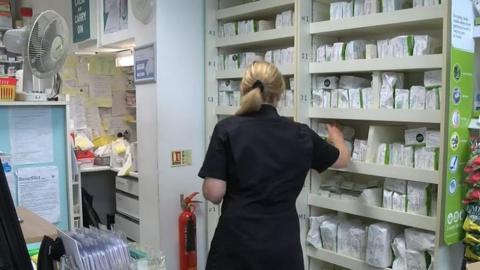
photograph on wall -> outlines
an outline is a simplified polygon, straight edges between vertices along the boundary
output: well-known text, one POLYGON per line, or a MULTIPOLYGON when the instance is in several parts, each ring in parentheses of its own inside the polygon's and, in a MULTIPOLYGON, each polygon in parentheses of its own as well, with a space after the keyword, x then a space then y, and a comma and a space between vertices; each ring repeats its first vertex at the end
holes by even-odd
POLYGON ((109 34, 117 32, 122 30, 126 30, 128 27, 128 0, 103 0, 104 29, 104 33, 109 34))

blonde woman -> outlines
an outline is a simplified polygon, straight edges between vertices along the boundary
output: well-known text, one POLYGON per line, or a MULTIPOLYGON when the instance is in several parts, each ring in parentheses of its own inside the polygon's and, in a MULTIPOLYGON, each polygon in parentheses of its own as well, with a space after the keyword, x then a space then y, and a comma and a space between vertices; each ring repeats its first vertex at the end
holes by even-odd
POLYGON ((203 191, 206 199, 216 204, 223 202, 221 216, 211 245, 206 270, 300 270, 304 268, 300 237, 299 222, 295 204, 297 197, 302 189, 308 171, 312 168, 321 172, 331 166, 341 168, 346 166, 351 157, 340 129, 334 125, 328 126, 330 144, 322 139, 306 125, 279 116, 276 107, 285 89, 285 85, 282 75, 274 65, 266 62, 255 62, 247 70, 241 83, 242 104, 235 116, 219 122, 214 129, 204 163, 199 173, 200 178, 204 178, 203 191))

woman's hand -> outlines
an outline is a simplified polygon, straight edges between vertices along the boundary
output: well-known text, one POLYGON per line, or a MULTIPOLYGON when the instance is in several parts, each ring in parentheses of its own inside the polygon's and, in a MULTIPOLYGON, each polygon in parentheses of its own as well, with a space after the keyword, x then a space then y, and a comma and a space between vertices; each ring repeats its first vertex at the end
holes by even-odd
POLYGON ((339 151, 339 156, 337 160, 332 166, 332 167, 337 168, 343 168, 347 167, 351 157, 351 154, 345 142, 343 133, 341 130, 341 126, 334 122, 330 124, 327 124, 328 135, 328 139, 339 151))
POLYGON ((342 131, 341 130, 341 126, 335 122, 334 122, 330 124, 327 124, 328 138, 333 144, 337 145, 341 143, 344 143, 344 136, 342 131))

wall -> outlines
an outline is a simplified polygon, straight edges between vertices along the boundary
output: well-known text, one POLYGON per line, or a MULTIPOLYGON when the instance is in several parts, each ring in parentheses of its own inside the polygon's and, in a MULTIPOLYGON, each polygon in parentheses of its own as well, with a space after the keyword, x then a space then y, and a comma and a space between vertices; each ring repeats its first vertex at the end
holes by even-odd
MULTIPOLYGON (((137 128, 139 161, 141 240, 143 245, 161 249, 167 256, 167 269, 178 269, 178 235, 177 231, 178 217, 181 211, 179 200, 180 194, 189 194, 195 191, 201 191, 201 182, 196 175, 204 156, 204 55, 204 1, 172 0, 157 0, 156 5, 156 16, 150 24, 144 25, 136 20, 133 15, 129 18, 134 20, 135 45, 139 46, 155 42, 157 47, 157 84, 140 84, 136 86, 137 94, 137 128), (193 166, 180 168, 170 168, 170 150, 189 149, 193 151, 193 166), (189 20, 178 20, 180 15, 189 20)), ((201 205, 197 211, 198 269, 204 269, 206 253, 206 225, 204 205, 201 205)), ((66 18, 71 25, 71 1, 59 0, 34 1, 34 7, 38 12, 48 9, 54 9, 66 18)), ((204 200, 200 195, 198 199, 204 200)))
MULTIPOLYGON (((157 98, 159 131, 158 136, 158 156, 160 204, 160 224, 161 246, 167 256, 167 269, 178 269, 178 234, 172 232, 172 228, 177 228, 178 216, 181 211, 179 197, 180 193, 189 194, 195 191, 201 191, 202 181, 196 176, 204 156, 204 47, 204 1, 178 0, 157 0, 157 7, 157 87, 158 94, 157 98), (170 168, 170 150, 193 149, 193 167, 170 168)), ((197 211, 197 240, 199 269, 204 269, 206 244, 205 208, 203 203, 197 211)), ((199 195, 199 199, 203 201, 203 197, 199 195)))

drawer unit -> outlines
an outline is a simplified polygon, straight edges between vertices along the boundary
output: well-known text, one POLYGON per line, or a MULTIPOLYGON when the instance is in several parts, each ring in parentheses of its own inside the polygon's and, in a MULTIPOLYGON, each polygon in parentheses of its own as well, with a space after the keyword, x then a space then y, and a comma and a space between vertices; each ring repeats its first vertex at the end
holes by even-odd
POLYGON ((137 179, 130 177, 125 177, 117 176, 116 179, 116 189, 124 192, 138 197, 139 195, 139 188, 138 179, 137 179))
POLYGON ((140 241, 140 228, 138 222, 119 213, 118 212, 115 216, 115 229, 124 233, 131 240, 138 242, 140 241))
POLYGON ((139 219, 139 202, 138 198, 134 198, 126 194, 117 191, 116 196, 116 206, 117 212, 119 212, 137 219, 139 219))

